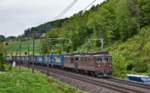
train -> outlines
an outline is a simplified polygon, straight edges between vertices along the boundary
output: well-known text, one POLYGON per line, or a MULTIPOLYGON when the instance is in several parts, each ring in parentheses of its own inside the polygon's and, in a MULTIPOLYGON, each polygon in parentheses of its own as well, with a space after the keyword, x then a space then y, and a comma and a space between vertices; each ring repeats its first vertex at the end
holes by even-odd
POLYGON ((112 56, 108 53, 110 52, 93 52, 91 53, 81 53, 63 54, 51 54, 44 56, 46 55, 34 56, 9 56, 7 57, 7 61, 11 62, 14 61, 18 63, 16 64, 30 64, 30 65, 34 63, 36 65, 40 65, 44 66, 45 65, 49 65, 49 67, 55 67, 60 68, 64 70, 73 71, 80 73, 87 74, 98 77, 111 77, 112 75, 112 56))
POLYGON ((128 79, 128 80, 136 82, 144 83, 145 84, 149 84, 150 86, 150 77, 148 76, 142 75, 128 74, 127 73, 128 79))

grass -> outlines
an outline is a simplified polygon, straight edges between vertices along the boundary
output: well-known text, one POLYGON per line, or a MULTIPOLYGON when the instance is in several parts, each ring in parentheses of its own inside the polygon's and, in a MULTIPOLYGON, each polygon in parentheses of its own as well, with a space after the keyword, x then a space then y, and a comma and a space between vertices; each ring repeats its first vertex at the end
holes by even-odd
MULTIPOLYGON (((16 51, 19 51, 20 44, 21 44, 21 48, 22 53, 24 53, 28 51, 28 47, 29 47, 29 51, 32 52, 33 48, 33 41, 31 40, 25 40, 27 41, 22 41, 21 43, 19 41, 15 41, 9 42, 9 43, 6 48, 8 53, 16 53, 16 51)), ((36 39, 35 42, 35 52, 39 54, 41 53, 41 45, 42 47, 40 39, 36 39)))
POLYGON ((32 73, 32 71, 30 70, 26 70, 28 69, 21 68, 21 70, 18 68, 16 68, 6 72, 0 73, 0 93, 84 93, 79 90, 70 86, 59 81, 53 78, 49 77, 46 76, 40 73, 36 72, 37 73, 32 73))

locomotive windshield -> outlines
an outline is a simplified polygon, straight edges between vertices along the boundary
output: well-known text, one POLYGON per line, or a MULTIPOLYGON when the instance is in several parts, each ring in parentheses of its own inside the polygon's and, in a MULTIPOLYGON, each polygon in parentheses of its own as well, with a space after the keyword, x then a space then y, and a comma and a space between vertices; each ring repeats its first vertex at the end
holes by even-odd
POLYGON ((112 62, 112 58, 110 57, 104 57, 103 59, 105 60, 102 62, 112 62))
POLYGON ((111 62, 112 60, 112 58, 108 56, 97 56, 96 58, 96 62, 100 63, 101 62, 111 62))
POLYGON ((96 57, 96 62, 102 62, 102 57, 96 57))

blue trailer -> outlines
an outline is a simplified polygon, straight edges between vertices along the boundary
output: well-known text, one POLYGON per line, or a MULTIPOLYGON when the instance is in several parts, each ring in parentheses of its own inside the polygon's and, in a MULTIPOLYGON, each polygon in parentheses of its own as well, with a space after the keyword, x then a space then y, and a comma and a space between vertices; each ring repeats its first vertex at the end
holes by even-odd
POLYGON ((44 56, 36 56, 35 58, 37 59, 35 59, 37 63, 42 64, 44 61, 44 56))
POLYGON ((55 66, 59 66, 63 67, 64 65, 64 55, 62 54, 58 55, 54 54, 50 54, 52 55, 49 55, 49 60, 50 58, 49 63, 50 65, 55 66))

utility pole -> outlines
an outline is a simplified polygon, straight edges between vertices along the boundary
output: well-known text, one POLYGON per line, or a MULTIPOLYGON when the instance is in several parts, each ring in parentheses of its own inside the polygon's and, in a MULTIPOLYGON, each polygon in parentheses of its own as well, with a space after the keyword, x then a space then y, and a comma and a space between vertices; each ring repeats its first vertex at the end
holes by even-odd
POLYGON ((6 58, 8 53, 6 52, 8 52, 6 46, 7 48, 8 44, 6 41, 4 46, 5 48, 4 47, 5 54, 5 58, 6 58))
POLYGON ((30 38, 28 36, 28 54, 27 52, 28 60, 27 58, 28 64, 28 69, 30 65, 29 64, 29 60, 30 52, 29 54, 30 48, 30 38))
POLYGON ((21 50, 22 46, 21 37, 19 37, 19 53, 20 61, 22 64, 21 59, 21 50))
MULTIPOLYGON (((41 56, 45 55, 46 57, 47 58, 43 58, 46 59, 46 67, 48 68, 49 66, 49 61, 47 57, 48 57, 49 57, 48 48, 48 43, 50 42, 46 42, 46 46, 45 44, 46 48, 46 52, 44 54, 42 51, 42 45, 43 47, 42 43, 43 45, 42 41, 44 40, 44 37, 41 37, 40 40, 41 45, 40 48, 40 56, 41 56)), ((46 72, 47 76, 49 75, 49 71, 47 68, 46 72)))
POLYGON ((34 65, 35 57, 34 59, 35 55, 35 33, 33 31, 33 36, 32 37, 33 41, 32 45, 33 43, 33 49, 32 47, 33 51, 32 49, 33 53, 32 58, 33 56, 32 62, 33 60, 32 65, 33 65, 32 69, 32 73, 34 73, 34 65))
POLYGON ((16 60, 17 65, 19 65, 18 62, 18 49, 16 47, 16 51, 14 60, 16 60))
MULTIPOLYGON (((22 61, 21 63, 21 52, 22 44, 21 40, 22 42, 21 37, 20 35, 19 40, 19 62, 21 66, 22 61)), ((20 68, 20 67, 19 65, 19 70, 20 68)))
POLYGON ((5 70, 4 61, 6 61, 7 55, 8 54, 7 51, 7 47, 8 43, 4 42, 6 43, 0 42, 0 49, 1 47, 0 52, 0 58, 1 56, 0 62, 1 60, 0 65, 0 70, 4 71, 5 70))
POLYGON ((102 51, 104 48, 104 39, 102 38, 100 38, 101 48, 102 51))
MULTIPOLYGON (((49 69, 48 71, 49 65, 49 60, 47 58, 49 55, 47 54, 49 54, 47 51, 46 56, 47 66, 47 77, 49 74, 49 69)), ((50 43, 46 42, 46 46, 47 50, 48 51, 48 44, 50 43)))

